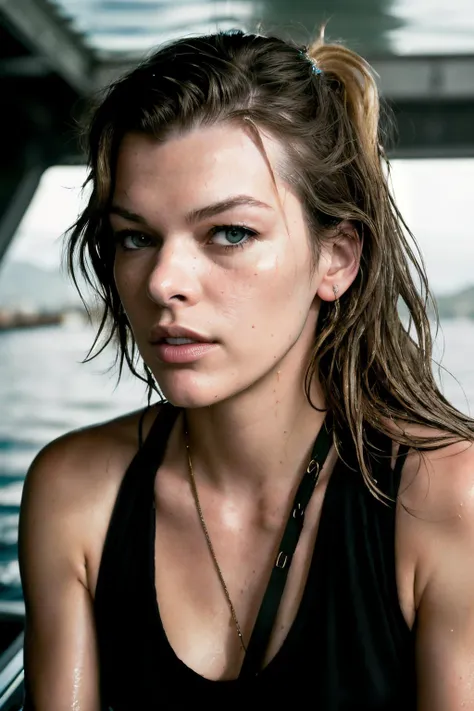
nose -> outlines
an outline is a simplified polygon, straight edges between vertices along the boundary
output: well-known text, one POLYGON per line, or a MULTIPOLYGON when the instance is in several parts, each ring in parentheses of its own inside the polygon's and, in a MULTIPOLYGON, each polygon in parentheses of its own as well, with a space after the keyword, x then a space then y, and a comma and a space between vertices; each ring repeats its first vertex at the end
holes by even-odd
POLYGON ((170 306, 181 302, 192 305, 199 301, 201 294, 201 285, 198 270, 198 256, 188 242, 173 241, 169 243, 165 243, 160 250, 156 261, 148 278, 147 289, 149 298, 161 306, 170 306))

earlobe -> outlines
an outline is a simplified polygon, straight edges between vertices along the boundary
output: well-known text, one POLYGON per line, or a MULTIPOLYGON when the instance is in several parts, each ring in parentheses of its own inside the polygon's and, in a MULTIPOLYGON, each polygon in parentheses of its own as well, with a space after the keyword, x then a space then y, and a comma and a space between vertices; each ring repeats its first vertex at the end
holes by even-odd
POLYGON ((351 221, 343 221, 338 227, 337 234, 329 238, 325 248, 328 256, 327 265, 316 294, 324 301, 338 301, 339 297, 350 287, 356 277, 359 270, 362 250, 362 239, 351 221))

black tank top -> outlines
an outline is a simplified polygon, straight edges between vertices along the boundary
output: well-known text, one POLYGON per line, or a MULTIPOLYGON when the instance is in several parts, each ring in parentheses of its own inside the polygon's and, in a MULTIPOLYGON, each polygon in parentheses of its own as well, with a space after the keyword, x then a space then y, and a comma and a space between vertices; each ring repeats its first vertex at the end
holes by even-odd
MULTIPOLYGON (((178 409, 166 404, 161 407, 150 431, 124 476, 112 515, 101 560, 94 605, 100 662, 102 709, 117 711, 163 711, 189 708, 190 703, 199 708, 259 708, 283 708, 286 702, 320 711, 410 711, 415 709, 414 638, 404 619, 398 601, 395 570, 395 506, 376 501, 364 483, 350 444, 343 445, 343 452, 327 484, 313 556, 303 596, 294 621, 279 652, 255 678, 226 681, 208 681, 186 666, 176 655, 168 642, 160 618, 154 582, 154 556, 155 526, 154 483, 178 409)), ((398 458, 394 472, 390 466, 391 441, 379 435, 377 444, 384 456, 373 455, 373 467, 379 487, 393 499, 397 496, 404 456, 398 458)))

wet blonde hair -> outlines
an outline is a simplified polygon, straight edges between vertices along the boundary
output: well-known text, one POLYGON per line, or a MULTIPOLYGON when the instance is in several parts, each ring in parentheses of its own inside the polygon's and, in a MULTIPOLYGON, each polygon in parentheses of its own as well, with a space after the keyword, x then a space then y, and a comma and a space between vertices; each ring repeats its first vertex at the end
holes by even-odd
POLYGON ((389 189, 389 168, 382 144, 379 94, 372 70, 363 58, 340 44, 327 44, 321 36, 309 47, 300 47, 278 38, 234 32, 178 40, 158 50, 135 69, 110 86, 92 116, 87 131, 91 199, 69 236, 68 259, 72 274, 78 267, 96 290, 102 305, 102 320, 89 357, 116 339, 120 371, 126 362, 134 374, 146 381, 151 392, 156 386, 149 368, 139 361, 134 338, 115 285, 113 271, 115 249, 108 218, 114 187, 117 152, 125 133, 139 131, 164 142, 171 134, 224 121, 247 122, 279 140, 288 158, 280 177, 291 185, 303 204, 316 259, 324 242, 343 220, 351 220, 363 242, 360 271, 350 289, 340 297, 340 309, 325 301, 321 306, 312 356, 305 383, 308 397, 316 374, 323 389, 326 403, 334 416, 336 442, 348 429, 364 479, 376 496, 382 495, 373 477, 368 452, 372 446, 368 432, 376 430, 401 443, 425 450, 455 439, 472 438, 473 422, 453 408, 438 391, 432 370, 432 342, 427 307, 430 297, 425 271, 389 189), (415 437, 406 432, 404 424, 419 424, 444 431, 441 436, 415 437), (408 324, 398 313, 402 301, 408 314, 408 324), (100 335, 106 336, 97 351, 100 335))

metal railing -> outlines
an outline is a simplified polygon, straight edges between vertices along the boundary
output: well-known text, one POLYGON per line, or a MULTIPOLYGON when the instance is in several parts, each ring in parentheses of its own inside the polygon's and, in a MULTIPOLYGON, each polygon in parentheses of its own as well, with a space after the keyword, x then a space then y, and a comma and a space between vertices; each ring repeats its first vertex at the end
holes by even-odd
POLYGON ((24 617, 24 603, 18 602, 1 601, 0 606, 0 628, 5 632, 3 641, 8 645, 0 655, 0 711, 20 711, 23 701, 24 664, 23 659, 23 649, 24 635, 23 631, 24 617))
POLYGON ((15 651, 9 662, 0 670, 0 711, 11 711, 20 709, 22 701, 23 691, 24 672, 23 663, 23 633, 21 633, 11 647, 15 647, 15 651))

